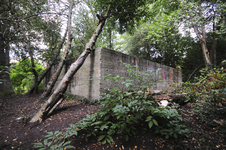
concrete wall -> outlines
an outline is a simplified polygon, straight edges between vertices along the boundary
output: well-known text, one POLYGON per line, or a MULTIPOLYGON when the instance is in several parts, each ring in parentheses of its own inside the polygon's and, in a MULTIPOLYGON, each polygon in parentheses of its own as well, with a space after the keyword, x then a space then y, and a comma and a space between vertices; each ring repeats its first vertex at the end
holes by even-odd
MULTIPOLYGON (((177 69, 146 60, 127 55, 116 51, 105 48, 98 48, 88 56, 83 65, 79 70, 74 76, 68 87, 67 92, 72 95, 80 98, 84 97, 90 99, 96 99, 99 95, 101 93, 105 91, 104 88, 108 87, 110 88, 114 86, 112 82, 104 80, 98 80, 110 74, 113 76, 119 75, 120 76, 127 76, 128 74, 124 66, 121 62, 130 64, 130 65, 135 67, 139 71, 146 73, 151 71, 151 75, 153 79, 158 80, 153 84, 152 89, 165 90, 171 91, 172 89, 171 84, 182 82, 182 77, 181 72, 177 69)), ((65 73, 73 62, 77 59, 73 58, 73 59, 69 60, 64 67, 58 80, 58 82, 62 79, 65 73)), ((48 76, 47 76, 45 80, 45 84, 49 80, 55 69, 54 70, 54 66, 48 76)), ((56 86, 59 84, 57 83, 56 86)))

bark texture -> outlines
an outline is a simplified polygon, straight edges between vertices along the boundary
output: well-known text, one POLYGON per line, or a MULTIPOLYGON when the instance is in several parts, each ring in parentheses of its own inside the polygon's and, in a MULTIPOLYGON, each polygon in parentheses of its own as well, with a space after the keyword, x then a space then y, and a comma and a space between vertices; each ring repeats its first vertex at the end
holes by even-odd
POLYGON ((6 43, 4 37, 0 32, 0 97, 5 95, 9 95, 14 94, 13 88, 10 80, 9 71, 8 67, 10 66, 9 61, 9 46, 7 42, 6 43))
MULTIPOLYGON (((51 112, 53 107, 57 105, 58 107, 58 102, 61 101, 69 83, 73 76, 79 69, 83 64, 85 60, 92 50, 93 46, 94 46, 96 41, 98 37, 101 32, 107 18, 108 10, 105 15, 101 17, 102 16, 98 15, 97 16, 99 20, 96 30, 91 38, 88 43, 86 43, 85 49, 75 62, 71 65, 69 69, 59 84, 53 93, 47 101, 41 108, 37 114, 32 118, 30 122, 42 121, 45 116, 49 114, 50 110, 51 112)), ((109 11, 109 8, 108 9, 109 11)))
POLYGON ((213 39, 212 46, 210 50, 210 59, 214 66, 215 65, 216 66, 217 65, 216 56, 217 43, 217 39, 218 35, 214 32, 213 33, 213 39))
POLYGON ((201 29, 201 35, 200 35, 197 25, 194 25, 194 30, 199 39, 199 43, 200 42, 203 54, 206 67, 210 68, 211 69, 212 64, 210 60, 210 56, 206 43, 206 33, 205 26, 206 25, 202 24, 201 29))

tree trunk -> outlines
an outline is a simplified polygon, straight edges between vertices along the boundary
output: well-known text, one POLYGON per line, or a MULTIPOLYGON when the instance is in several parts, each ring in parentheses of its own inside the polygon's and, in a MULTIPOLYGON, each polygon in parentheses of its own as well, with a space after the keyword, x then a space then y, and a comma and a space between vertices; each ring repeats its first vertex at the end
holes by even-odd
POLYGON ((44 98, 49 96, 58 78, 60 74, 64 64, 69 51, 71 47, 72 38, 71 35, 71 29, 72 31, 71 22, 71 17, 72 19, 71 14, 72 16, 73 3, 70 4, 70 5, 68 17, 68 21, 67 25, 68 31, 68 39, 65 50, 64 51, 63 55, 59 64, 56 71, 55 72, 52 76, 50 80, 47 85, 47 86, 42 95, 40 98, 40 100, 44 98))
POLYGON ((112 49, 113 49, 112 42, 112 33, 111 28, 108 33, 109 33, 109 48, 112 49))
MULTIPOLYGON (((216 60, 216 53, 217 43, 218 33, 217 35, 216 30, 220 30, 220 26, 216 26, 215 20, 216 14, 215 10, 214 13, 214 15, 212 25, 213 23, 213 39, 212 46, 210 50, 210 59, 214 66, 215 66, 217 65, 216 60)), ((222 16, 219 21, 220 23, 222 20, 222 16)), ((214 11, 214 6, 213 9, 214 11)))
POLYGON ((34 85, 36 85, 35 88, 35 92, 37 95, 38 91, 38 84, 37 86, 38 78, 38 74, 36 70, 35 69, 35 65, 33 55, 33 53, 30 46, 30 44, 28 41, 27 45, 27 49, 29 53, 29 55, 31 59, 32 71, 34 75, 35 79, 34 85))
POLYGON ((2 34, 0 34, 0 97, 3 96, 14 94, 14 91, 10 80, 9 71, 9 65, 10 67, 9 60, 9 46, 4 40, 4 38, 2 34))
MULTIPOLYGON (((107 11, 105 15, 101 17, 102 16, 98 15, 97 16, 99 20, 97 28, 90 40, 86 45, 84 50, 82 53, 75 62, 71 65, 69 69, 59 84, 53 93, 47 101, 40 109, 38 113, 32 118, 30 122, 43 121, 43 118, 46 117, 55 105, 57 105, 58 101, 60 101, 63 97, 63 95, 65 92, 69 83, 73 76, 79 69, 83 64, 85 60, 92 50, 93 46, 94 46, 96 41, 98 37, 101 32, 106 20, 108 11, 107 11)), ((109 11, 109 8, 108 9, 109 11)))
POLYGON ((216 66, 217 65, 216 60, 216 54, 217 40, 218 35, 214 32, 213 33, 213 39, 212 46, 210 50, 210 59, 214 66, 216 66))
MULTIPOLYGON (((195 24, 193 25, 194 29, 194 31, 198 37, 199 39, 199 41, 201 45, 202 50, 205 63, 205 65, 208 69, 212 69, 212 64, 210 59, 210 55, 206 44, 206 30, 204 22, 201 22, 200 27, 201 27, 199 31, 197 24, 195 24)), ((199 17, 201 18, 200 21, 204 20, 203 11, 201 9, 201 0, 199 3, 199 17)))
POLYGON ((28 94, 30 94, 34 92, 36 86, 38 86, 44 78, 55 62, 60 52, 60 51, 62 48, 65 41, 68 29, 68 27, 65 32, 64 36, 61 42, 58 47, 58 49, 56 53, 52 59, 52 60, 45 70, 43 72, 38 79, 37 85, 34 84, 31 88, 27 93, 28 94))
POLYGON ((205 64, 206 67, 210 69, 212 68, 212 64, 211 63, 208 49, 206 43, 206 36, 205 27, 203 23, 201 28, 203 29, 201 29, 202 35, 200 35, 197 25, 194 25, 194 30, 199 39, 199 43, 200 42, 203 53, 205 64))

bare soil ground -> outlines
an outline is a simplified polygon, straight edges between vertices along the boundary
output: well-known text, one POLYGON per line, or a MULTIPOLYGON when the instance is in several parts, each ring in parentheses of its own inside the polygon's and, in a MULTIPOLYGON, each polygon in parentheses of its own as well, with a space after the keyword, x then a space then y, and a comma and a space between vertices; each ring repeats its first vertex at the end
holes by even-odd
MULTIPOLYGON (((64 131, 72 124, 77 122, 86 116, 86 114, 94 113, 98 110, 98 106, 89 104, 85 104, 77 100, 65 100, 57 110, 42 123, 29 124, 29 120, 37 111, 43 103, 37 102, 38 98, 41 94, 34 94, 32 95, 18 95, 0 99, 0 150, 8 150, 12 149, 21 150, 32 150, 34 146, 34 142, 44 141, 43 140, 47 132, 54 131, 64 131), (18 118, 23 117, 23 120, 18 118)), ((171 138, 167 140, 160 135, 156 134, 152 130, 148 129, 147 123, 144 122, 137 126, 138 131, 136 136, 131 136, 127 142, 122 138, 122 135, 115 135, 113 143, 103 145, 99 142, 98 142, 96 137, 92 137, 87 140, 83 132, 80 132, 78 136, 72 138, 71 144, 78 149, 101 150, 105 149, 120 150, 124 149, 127 150, 159 150, 180 149, 184 150, 186 149, 191 150, 195 149, 208 150, 217 149, 226 150, 226 141, 224 135, 220 134, 220 132, 206 125, 199 120, 197 116, 190 113, 192 105, 190 104, 182 107, 182 109, 186 111, 181 112, 188 127, 195 131, 189 135, 189 138, 181 138, 175 139, 171 138)))

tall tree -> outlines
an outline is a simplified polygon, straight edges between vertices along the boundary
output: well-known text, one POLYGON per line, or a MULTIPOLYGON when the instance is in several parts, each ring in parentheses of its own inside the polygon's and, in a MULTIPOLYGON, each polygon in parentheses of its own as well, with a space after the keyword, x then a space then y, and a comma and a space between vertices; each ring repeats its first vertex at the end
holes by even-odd
POLYGON ((213 0, 214 1, 204 1, 200 0, 198 1, 183 1, 181 4, 180 17, 184 23, 186 23, 187 27, 192 28, 197 36, 201 46, 206 67, 211 68, 213 63, 216 64, 216 61, 213 59, 216 59, 216 55, 217 37, 217 33, 220 33, 222 29, 220 25, 223 20, 224 13, 221 12, 223 11, 219 11, 224 7, 221 2, 213 0), (207 33, 212 31, 213 35, 212 42, 212 46, 208 48, 207 41, 207 33), (212 28, 211 26, 212 23, 212 28))

